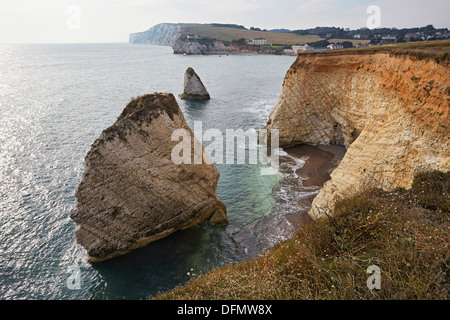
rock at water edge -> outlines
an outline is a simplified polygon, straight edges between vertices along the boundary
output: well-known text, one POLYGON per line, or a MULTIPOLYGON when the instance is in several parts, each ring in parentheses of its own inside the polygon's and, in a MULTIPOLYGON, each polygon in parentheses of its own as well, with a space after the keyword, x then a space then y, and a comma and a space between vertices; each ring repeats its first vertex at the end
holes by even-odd
MULTIPOLYGON (((172 151, 180 142, 171 140, 173 130, 182 129, 195 142, 191 144, 191 154, 194 155, 194 143, 199 144, 187 124, 174 96, 170 94, 150 94, 132 100, 112 126, 105 130, 92 146, 85 159, 85 173, 76 193, 77 205, 70 215, 77 227, 75 232, 77 240, 87 251, 90 262, 98 262, 123 254, 166 236, 176 231, 189 228, 209 219, 213 223, 227 222, 226 207, 216 194, 219 172, 216 167, 205 160, 200 164, 175 164, 172 160, 172 151)), ((210 156, 205 152, 204 157, 210 156)), ((205 150, 202 145, 200 150, 205 150)))
POLYGON ((210 95, 203 84, 200 78, 190 66, 185 72, 184 81, 184 92, 179 95, 181 99, 194 100, 206 100, 210 99, 210 95))

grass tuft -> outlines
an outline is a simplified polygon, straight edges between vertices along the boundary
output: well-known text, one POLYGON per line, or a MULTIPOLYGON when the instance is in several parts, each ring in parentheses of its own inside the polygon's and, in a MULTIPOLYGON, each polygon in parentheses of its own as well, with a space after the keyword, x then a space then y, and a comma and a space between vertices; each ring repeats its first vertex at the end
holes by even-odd
POLYGON ((296 299, 449 299, 450 280, 449 221, 450 197, 450 173, 434 172, 417 174, 411 189, 407 190, 399 188, 391 192, 372 190, 342 201, 337 205, 333 215, 302 227, 294 238, 261 255, 256 259, 215 269, 208 273, 193 278, 186 284, 166 293, 160 293, 153 299, 192 299, 196 300, 249 299, 261 300, 296 299), (367 285, 367 267, 375 265, 381 269, 381 289, 368 290, 367 285))

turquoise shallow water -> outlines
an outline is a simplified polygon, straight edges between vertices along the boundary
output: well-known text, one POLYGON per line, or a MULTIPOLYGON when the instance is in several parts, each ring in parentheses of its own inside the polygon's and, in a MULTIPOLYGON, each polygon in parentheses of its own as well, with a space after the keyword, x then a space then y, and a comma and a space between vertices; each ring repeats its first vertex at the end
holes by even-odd
MULTIPOLYGON (((212 97, 211 101, 194 103, 178 100, 188 124, 192 126, 194 121, 202 121, 204 130, 215 128, 223 132, 227 129, 258 129, 263 126, 276 102, 285 74, 295 58, 284 56, 189 56, 174 55, 169 47, 122 44, 51 44, 45 45, 0 45, 0 299, 141 299, 169 289, 188 280, 191 267, 197 273, 213 267, 250 258, 293 234, 292 226, 282 213, 289 212, 289 190, 273 189, 283 175, 260 176, 261 165, 237 165, 217 164, 221 174, 217 192, 228 208, 229 225, 214 228, 206 224, 175 234, 129 254, 92 267, 86 262, 84 249, 76 244, 74 236, 75 225, 68 216, 75 203, 75 190, 83 174, 84 158, 92 143, 104 129, 112 124, 132 97, 154 92, 170 92, 176 95, 182 92, 184 71, 190 66, 199 74, 212 97), (80 268, 80 290, 68 289, 69 267, 74 265, 80 268)), ((287 158, 284 168, 289 171, 302 166, 302 160, 287 158)), ((317 188, 308 191, 316 194, 317 188)))

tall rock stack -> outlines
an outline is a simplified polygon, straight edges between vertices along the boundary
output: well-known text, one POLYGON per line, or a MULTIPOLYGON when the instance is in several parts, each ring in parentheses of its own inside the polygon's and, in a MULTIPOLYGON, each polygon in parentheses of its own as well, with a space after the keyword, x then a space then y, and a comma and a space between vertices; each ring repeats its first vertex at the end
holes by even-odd
POLYGON ((184 92, 179 95, 181 99, 194 100, 206 100, 210 99, 210 95, 203 84, 200 78, 190 66, 186 71, 184 77, 184 92))
POLYGON ((164 237, 178 230, 189 228, 208 219, 215 223, 227 222, 226 207, 216 194, 219 173, 216 167, 210 162, 199 164, 175 164, 172 160, 172 150, 179 142, 171 141, 172 131, 179 129, 183 129, 190 134, 192 141, 199 143, 188 126, 174 96, 170 94, 150 94, 132 100, 112 126, 105 130, 92 146, 85 159, 85 173, 76 193, 77 205, 70 215, 77 225, 76 232, 77 241, 86 248, 90 262, 97 262, 120 255, 164 237))

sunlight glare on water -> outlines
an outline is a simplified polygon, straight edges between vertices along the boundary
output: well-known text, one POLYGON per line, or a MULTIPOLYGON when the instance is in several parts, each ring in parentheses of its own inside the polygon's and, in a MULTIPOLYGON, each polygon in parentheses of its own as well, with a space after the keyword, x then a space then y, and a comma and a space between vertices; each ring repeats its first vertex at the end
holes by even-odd
MULTIPOLYGON (((96 265, 87 264, 84 249, 77 244, 74 236, 75 226, 68 213, 75 207, 75 192, 84 170, 84 157, 101 132, 112 124, 132 97, 155 92, 170 92, 176 96, 182 92, 184 72, 188 67, 194 67, 213 98, 205 103, 192 103, 177 99, 190 127, 196 121, 202 121, 204 130, 215 128, 223 132, 227 129, 258 129, 263 126, 277 100, 283 79, 294 58, 286 56, 190 56, 174 55, 169 47, 122 44, 62 44, 58 45, 0 45, 0 299, 141 299, 169 289, 188 280, 187 271, 194 268, 198 273, 217 266, 250 258, 291 234, 292 228, 284 216, 278 201, 290 201, 283 196, 283 186, 275 197, 272 191, 283 175, 260 176, 261 165, 217 165, 221 175, 217 192, 227 206, 230 222, 227 226, 213 227, 206 223, 186 231, 179 232, 127 255, 96 265), (72 291, 67 285, 71 265, 79 266, 81 273, 81 289, 72 291)), ((291 170, 297 164, 291 160, 291 170)))

